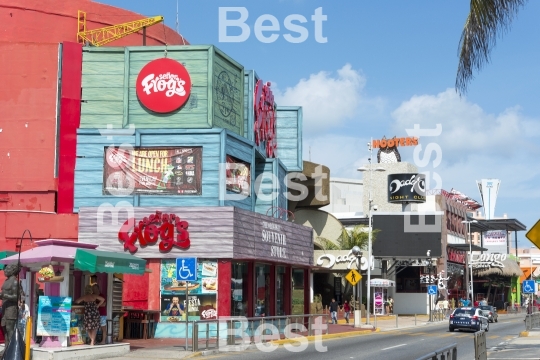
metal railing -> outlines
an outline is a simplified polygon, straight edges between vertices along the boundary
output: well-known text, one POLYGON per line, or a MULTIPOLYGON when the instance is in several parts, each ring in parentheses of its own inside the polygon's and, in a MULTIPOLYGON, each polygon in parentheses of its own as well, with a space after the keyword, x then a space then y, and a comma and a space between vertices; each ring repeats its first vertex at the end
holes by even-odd
POLYGON ((527 314, 525 320, 525 325, 526 331, 529 331, 535 328, 540 328, 540 313, 538 312, 531 314, 527 314))
POLYGON ((443 321, 445 320, 447 311, 438 309, 434 310, 432 310, 431 318, 433 322, 438 321, 443 321))
POLYGON ((482 331, 475 332, 474 337, 475 356, 475 360, 487 360, 487 351, 486 338, 486 334, 484 330, 480 330, 482 331))
POLYGON ((317 328, 313 326, 320 317, 320 324, 325 324, 325 333, 328 334, 328 314, 305 314, 299 315, 259 317, 248 318, 242 317, 228 317, 212 320, 200 320, 191 322, 192 327, 191 342, 193 352, 197 351, 215 349, 225 345, 231 346, 238 345, 238 341, 242 345, 273 341, 283 338, 288 338, 298 336, 309 336, 316 335, 317 328))
POLYGON ((457 343, 455 343, 435 351, 417 359, 415 360, 457 360, 457 343))

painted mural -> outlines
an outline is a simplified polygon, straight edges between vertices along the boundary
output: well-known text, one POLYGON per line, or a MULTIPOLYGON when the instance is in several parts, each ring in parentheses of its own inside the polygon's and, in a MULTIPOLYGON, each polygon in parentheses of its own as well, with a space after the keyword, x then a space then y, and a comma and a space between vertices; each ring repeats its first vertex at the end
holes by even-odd
POLYGON ((217 286, 218 282, 217 261, 213 260, 199 259, 197 265, 197 280, 192 282, 176 281, 176 259, 164 259, 161 263, 161 281, 160 285, 161 297, 161 322, 178 322, 185 321, 187 316, 189 321, 196 320, 208 320, 217 318, 217 286), (186 284, 187 286, 188 294, 186 294, 186 284))

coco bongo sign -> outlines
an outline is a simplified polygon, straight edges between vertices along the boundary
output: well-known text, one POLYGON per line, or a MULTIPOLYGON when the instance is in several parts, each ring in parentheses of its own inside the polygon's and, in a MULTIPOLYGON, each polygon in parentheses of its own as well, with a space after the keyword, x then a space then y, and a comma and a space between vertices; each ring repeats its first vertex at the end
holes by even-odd
POLYGON ((168 113, 176 110, 185 104, 190 95, 192 85, 190 76, 185 67, 177 61, 167 58, 162 58, 151 61, 142 68, 138 75, 136 83, 136 91, 139 101, 148 109, 157 113, 168 113))
POLYGON ((257 146, 265 142, 266 154, 269 158, 276 157, 277 153, 276 128, 276 108, 273 94, 270 88, 271 84, 270 82, 265 83, 259 79, 256 84, 254 95, 254 140, 257 146))

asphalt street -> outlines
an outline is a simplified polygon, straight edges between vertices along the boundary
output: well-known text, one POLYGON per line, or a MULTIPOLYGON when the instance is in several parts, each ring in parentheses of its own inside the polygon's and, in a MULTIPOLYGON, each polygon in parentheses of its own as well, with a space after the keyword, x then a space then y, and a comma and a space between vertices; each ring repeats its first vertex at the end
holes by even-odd
MULTIPOLYGON (((287 359, 302 360, 325 359, 354 359, 387 360, 391 359, 401 360, 416 359, 429 353, 453 343, 457 343, 458 351, 458 359, 474 359, 474 333, 457 331, 453 332, 448 332, 448 321, 437 324, 433 324, 400 330, 400 329, 347 338, 326 339, 316 347, 315 342, 310 342, 307 348, 300 352, 290 352, 282 346, 271 352, 266 352, 256 349, 251 349, 241 352, 227 353, 206 357, 207 358, 244 360, 271 359, 287 359)), ((490 349, 495 350, 506 342, 518 336, 519 332, 524 329, 523 316, 500 318, 498 323, 491 323, 487 337, 488 356, 490 349)))

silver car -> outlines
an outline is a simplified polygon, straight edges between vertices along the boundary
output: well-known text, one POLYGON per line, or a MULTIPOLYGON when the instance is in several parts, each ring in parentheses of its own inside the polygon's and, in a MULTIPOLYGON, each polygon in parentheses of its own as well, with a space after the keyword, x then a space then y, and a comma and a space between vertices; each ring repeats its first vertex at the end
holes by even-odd
POLYGON ((452 332, 457 329, 460 330, 471 330, 476 331, 485 330, 487 333, 489 330, 489 323, 488 319, 485 315, 484 317, 484 313, 481 309, 473 307, 462 307, 454 310, 450 316, 449 323, 449 331, 452 332))

